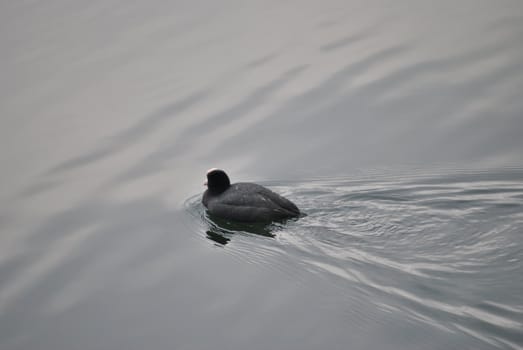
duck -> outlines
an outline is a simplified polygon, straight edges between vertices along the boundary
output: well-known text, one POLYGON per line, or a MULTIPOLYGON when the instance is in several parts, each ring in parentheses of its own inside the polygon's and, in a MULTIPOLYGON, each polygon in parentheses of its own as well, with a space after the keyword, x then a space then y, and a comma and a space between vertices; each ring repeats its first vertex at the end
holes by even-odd
POLYGON ((261 185, 248 182, 242 182, 231 184, 229 177, 224 170, 216 168, 212 168, 207 171, 206 175, 207 181, 203 184, 208 187, 203 194, 202 201, 203 205, 211 216, 227 220, 247 223, 280 221, 299 217, 301 213, 298 207, 288 199, 261 185))

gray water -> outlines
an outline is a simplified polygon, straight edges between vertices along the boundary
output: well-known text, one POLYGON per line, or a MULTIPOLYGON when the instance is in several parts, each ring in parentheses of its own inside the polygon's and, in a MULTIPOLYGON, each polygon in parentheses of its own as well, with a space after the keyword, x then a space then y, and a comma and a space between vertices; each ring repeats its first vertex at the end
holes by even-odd
POLYGON ((1 2, 0 13, 0 348, 5 349, 379 349, 523 349, 523 137, 523 5, 518 1, 389 1, 255 2, 227 1, 201 3, 104 1, 78 2, 53 0, 1 2), (307 215, 299 219, 262 227, 219 227, 208 218, 200 202, 206 169, 217 166, 226 169, 233 181, 258 181, 293 200, 307 215))

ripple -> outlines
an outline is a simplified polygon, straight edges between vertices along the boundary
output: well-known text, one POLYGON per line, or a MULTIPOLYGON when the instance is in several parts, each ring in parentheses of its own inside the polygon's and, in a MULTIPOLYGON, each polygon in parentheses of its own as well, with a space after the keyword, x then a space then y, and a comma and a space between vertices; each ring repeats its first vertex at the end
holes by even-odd
POLYGON ((316 273, 349 293, 361 292, 369 301, 389 310, 397 310, 413 320, 421 321, 449 331, 465 333, 491 345, 514 344, 521 338, 523 326, 523 299, 515 291, 520 290, 523 252, 519 242, 523 221, 523 216, 513 215, 523 210, 523 170, 472 171, 447 169, 438 174, 407 172, 408 175, 323 178, 293 183, 272 182, 266 185, 292 199, 308 215, 286 225, 273 225, 268 228, 271 234, 264 237, 254 234, 247 229, 216 228, 206 215, 200 203, 200 194, 186 200, 186 209, 199 223, 198 233, 202 236, 210 228, 226 239, 220 244, 228 246, 228 253, 250 263, 257 263, 286 272, 294 276, 306 273, 316 273))

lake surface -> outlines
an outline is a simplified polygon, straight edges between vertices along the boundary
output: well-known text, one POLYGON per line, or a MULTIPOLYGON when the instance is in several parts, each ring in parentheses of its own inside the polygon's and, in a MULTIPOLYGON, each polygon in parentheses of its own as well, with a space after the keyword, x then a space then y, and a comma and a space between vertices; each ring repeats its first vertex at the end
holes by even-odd
POLYGON ((224 1, 203 3, 51 0, 0 3, 0 167, 0 349, 434 349, 523 349, 523 52, 523 4, 519 1, 389 1, 258 2, 224 1), (256 181, 290 198, 308 215, 299 219, 257 228, 215 225, 200 203, 206 169, 213 167, 225 168, 233 181, 256 181))

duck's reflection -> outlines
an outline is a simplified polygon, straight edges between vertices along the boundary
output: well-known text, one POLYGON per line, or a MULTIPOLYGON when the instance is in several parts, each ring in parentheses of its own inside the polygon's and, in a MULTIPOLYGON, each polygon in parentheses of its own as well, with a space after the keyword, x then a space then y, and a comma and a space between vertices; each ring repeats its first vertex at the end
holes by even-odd
POLYGON ((221 245, 225 245, 229 243, 233 236, 240 233, 249 233, 269 237, 275 237, 274 231, 279 227, 278 223, 243 223, 230 221, 215 217, 206 212, 206 217, 209 228, 206 232, 207 238, 221 245))
POLYGON ((207 236, 206 237, 211 240, 221 245, 226 245, 230 240, 230 238, 227 238, 225 233, 219 233, 215 231, 209 230, 206 232, 207 236))

